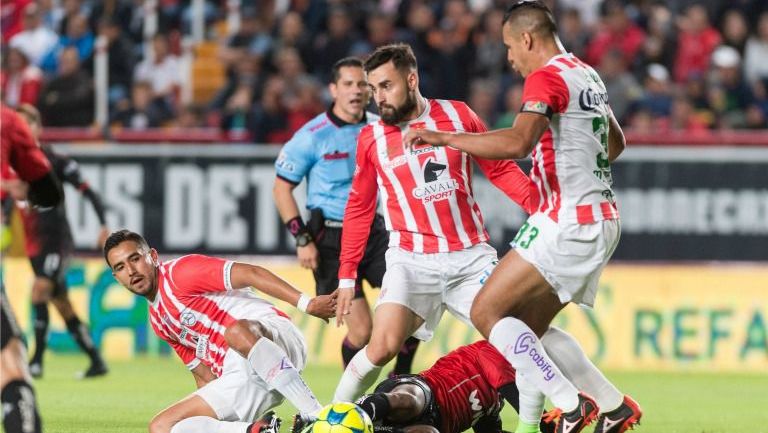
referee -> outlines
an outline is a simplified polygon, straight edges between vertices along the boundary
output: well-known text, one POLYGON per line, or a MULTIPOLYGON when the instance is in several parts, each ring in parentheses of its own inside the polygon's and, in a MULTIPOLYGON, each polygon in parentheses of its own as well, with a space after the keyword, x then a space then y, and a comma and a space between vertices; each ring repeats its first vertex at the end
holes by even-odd
MULTIPOLYGON (((360 59, 348 57, 337 61, 332 68, 332 81, 328 87, 334 102, 328 110, 306 123, 284 146, 275 164, 277 176, 273 192, 278 212, 296 241, 297 253, 301 266, 312 270, 315 278, 317 295, 330 294, 338 287, 338 271, 343 217, 354 171, 358 135, 363 126, 377 117, 365 110, 369 100, 369 88, 360 59), (306 224, 302 219, 292 191, 307 177, 307 204, 311 217, 306 224)), ((362 279, 367 280, 372 287, 381 287, 385 266, 385 253, 388 247, 388 235, 383 218, 378 214, 374 220, 364 257, 359 266, 355 295, 347 320, 347 332, 341 350, 344 367, 370 339, 372 324, 371 314, 362 289, 362 279)), ((410 372, 418 341, 412 337, 405 342, 398 356, 394 374, 405 374, 410 372)))

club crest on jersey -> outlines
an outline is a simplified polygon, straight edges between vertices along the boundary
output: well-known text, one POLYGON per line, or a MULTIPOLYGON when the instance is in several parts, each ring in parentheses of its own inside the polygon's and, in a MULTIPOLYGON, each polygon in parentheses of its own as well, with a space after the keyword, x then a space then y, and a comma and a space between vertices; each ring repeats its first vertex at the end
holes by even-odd
POLYGON ((424 203, 439 201, 447 199, 453 195, 453 191, 459 188, 456 179, 447 178, 446 165, 435 161, 431 158, 428 158, 422 167, 424 175, 424 183, 418 186, 412 190, 413 197, 420 199, 424 203))
POLYGON ((195 325, 197 321, 197 319, 193 311, 189 310, 190 309, 186 309, 181 313, 180 317, 180 321, 182 325, 189 327, 191 327, 195 325))

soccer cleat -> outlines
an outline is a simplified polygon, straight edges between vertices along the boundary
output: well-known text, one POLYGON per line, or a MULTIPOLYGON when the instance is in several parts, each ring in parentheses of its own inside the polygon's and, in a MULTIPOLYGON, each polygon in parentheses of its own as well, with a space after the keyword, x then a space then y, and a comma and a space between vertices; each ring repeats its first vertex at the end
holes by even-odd
POLYGON ((105 375, 108 373, 108 369, 106 365, 102 362, 98 362, 96 363, 92 363, 86 371, 79 373, 79 378, 82 379, 91 378, 105 375))
POLYGON ((275 411, 270 411, 265 413, 262 417, 250 426, 247 431, 249 433, 278 433, 281 425, 281 419, 275 415, 275 411))
POLYGON ((29 370, 30 374, 32 377, 37 379, 42 378, 43 372, 42 363, 40 362, 34 361, 29 364, 29 370))
POLYGON ((555 421, 555 433, 579 433, 597 417, 598 411, 598 406, 592 398, 585 394, 580 392, 578 396, 579 401, 576 409, 564 414, 561 409, 557 408, 547 413, 543 419, 547 423, 555 421))
POLYGON ((609 412, 600 414, 594 433, 623 433, 639 424, 642 415, 642 411, 638 403, 628 396, 624 396, 622 404, 617 408, 609 412))
POLYGON ((293 418, 293 424, 291 429, 291 433, 301 433, 313 424, 317 419, 316 417, 307 414, 297 413, 293 418))

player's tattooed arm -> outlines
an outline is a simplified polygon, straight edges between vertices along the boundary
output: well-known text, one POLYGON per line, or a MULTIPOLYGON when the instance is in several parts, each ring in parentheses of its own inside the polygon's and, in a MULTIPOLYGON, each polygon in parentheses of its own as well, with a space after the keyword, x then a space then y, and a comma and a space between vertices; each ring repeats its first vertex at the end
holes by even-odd
POLYGON ((202 387, 217 377, 213 373, 209 367, 201 363, 199 363, 195 368, 191 370, 191 371, 196 382, 196 385, 198 389, 202 387))

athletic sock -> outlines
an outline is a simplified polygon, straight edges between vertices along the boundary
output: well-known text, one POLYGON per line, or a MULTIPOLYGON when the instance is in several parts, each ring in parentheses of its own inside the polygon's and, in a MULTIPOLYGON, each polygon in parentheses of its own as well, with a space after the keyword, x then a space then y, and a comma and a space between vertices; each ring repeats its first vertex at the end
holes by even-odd
POLYGON ((76 316, 66 321, 66 326, 69 332, 83 352, 87 354, 90 357, 92 364, 104 363, 103 362, 94 344, 87 326, 81 322, 77 316, 76 316))
POLYGON ((182 420, 177 423, 171 428, 170 433, 259 433, 257 432, 251 432, 252 423, 240 422, 234 422, 222 421, 206 416, 194 416, 182 420))
POLYGON ((516 383, 519 393, 519 400, 520 408, 518 412, 520 421, 518 427, 515 433, 534 433, 538 432, 542 414, 544 410, 545 398, 544 394, 537 388, 535 384, 518 371, 516 374, 516 383))
POLYGON ((348 365, 351 361, 354 356, 363 348, 361 347, 356 347, 345 337, 343 341, 342 340, 341 351, 343 364, 343 368, 346 369, 348 365))
POLYGON ((254 370, 266 383, 270 390, 275 389, 287 399, 303 414, 314 414, 322 408, 314 394, 304 381, 284 350, 279 346, 265 337, 261 337, 249 351, 247 359, 254 370))
POLYGON ((577 389, 562 373, 546 353, 539 339, 525 323, 516 318, 506 317, 495 324, 491 331, 488 339, 516 370, 517 374, 521 374, 549 398, 554 405, 565 412, 569 412, 577 408, 579 402, 577 389))
POLYGON ((35 350, 30 363, 42 363, 44 353, 46 349, 49 323, 49 312, 47 302, 33 304, 33 309, 35 317, 34 324, 35 350))
POLYGON ((546 351, 565 376, 578 388, 594 398, 602 414, 608 412, 619 407, 623 402, 623 395, 596 367, 584 353, 577 341, 569 334, 562 330, 555 327, 551 327, 543 336, 541 341, 546 351))
POLYGON ((416 351, 420 342, 420 340, 414 337, 409 337, 405 342, 397 356, 394 369, 394 373, 398 375, 411 373, 413 361, 415 356, 416 351))
POLYGON ((32 433, 40 433, 42 429, 41 426, 41 421, 36 403, 35 394, 30 384, 25 381, 16 379, 10 382, 4 386, 0 394, 3 410, 3 424, 5 432, 32 433))
POLYGON ((365 348, 355 355, 345 370, 336 389, 333 400, 335 402, 351 402, 356 399, 375 382, 379 375, 382 367, 375 365, 368 359, 365 348))

